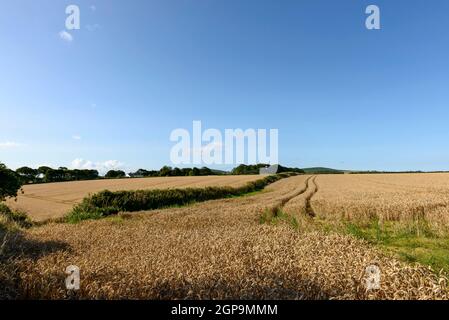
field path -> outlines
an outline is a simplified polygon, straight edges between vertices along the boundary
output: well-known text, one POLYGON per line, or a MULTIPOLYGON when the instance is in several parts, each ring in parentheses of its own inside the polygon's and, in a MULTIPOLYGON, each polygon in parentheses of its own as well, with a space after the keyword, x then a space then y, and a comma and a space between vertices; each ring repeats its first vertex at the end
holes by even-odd
POLYGON ((318 184, 316 183, 316 179, 317 177, 316 176, 311 179, 310 186, 310 190, 308 194, 305 199, 305 208, 306 214, 310 216, 311 217, 315 217, 316 215, 313 208, 311 204, 311 201, 313 197, 318 191, 318 184))
POLYGON ((317 176, 310 176, 305 182, 305 186, 304 191, 289 199, 289 201, 285 203, 283 207, 279 209, 286 211, 288 214, 296 215, 306 215, 311 217, 315 217, 315 213, 311 203, 312 199, 318 191, 317 176))
POLYGON ((273 213, 275 213, 283 209, 289 202, 307 192, 309 188, 310 180, 315 178, 313 177, 315 176, 307 176, 305 180, 306 181, 301 181, 300 186, 300 187, 296 189, 296 188, 291 192, 288 193, 280 199, 280 200, 276 202, 275 206, 270 209, 273 213))

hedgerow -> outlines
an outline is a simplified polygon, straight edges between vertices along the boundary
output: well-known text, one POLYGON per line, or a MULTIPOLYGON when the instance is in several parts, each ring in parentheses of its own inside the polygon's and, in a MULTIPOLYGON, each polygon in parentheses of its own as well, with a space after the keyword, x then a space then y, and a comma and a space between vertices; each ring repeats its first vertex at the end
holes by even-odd
POLYGON ((0 229, 9 229, 10 227, 15 228, 15 227, 20 228, 28 228, 32 226, 32 222, 25 213, 17 211, 11 210, 5 203, 0 203, 0 229))
POLYGON ((294 175, 298 173, 282 173, 280 174, 267 176, 261 179, 247 183, 246 185, 239 187, 216 187, 173 189, 136 190, 130 191, 119 191, 113 192, 106 190, 97 193, 84 198, 82 202, 74 207, 70 213, 64 219, 65 222, 75 223, 87 219, 97 219, 116 214, 120 212, 132 212, 165 208, 175 206, 180 206, 198 202, 240 196, 261 190, 270 184, 279 180, 294 175))

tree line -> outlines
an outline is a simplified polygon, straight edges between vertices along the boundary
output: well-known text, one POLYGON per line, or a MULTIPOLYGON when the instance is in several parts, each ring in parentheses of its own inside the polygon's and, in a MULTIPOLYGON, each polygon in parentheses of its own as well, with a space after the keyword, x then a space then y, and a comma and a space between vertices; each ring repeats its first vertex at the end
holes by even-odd
POLYGON ((36 169, 28 167, 24 167, 18 168, 15 172, 20 178, 24 184, 37 183, 61 182, 68 181, 93 180, 99 178, 99 173, 97 170, 85 169, 69 169, 65 167, 59 167, 57 170, 47 166, 42 166, 36 169))
MULTIPOLYGON (((13 175, 23 184, 47 183, 54 182, 76 181, 102 179, 107 178, 111 179, 124 178, 128 176, 132 178, 155 177, 162 177, 199 176, 222 175, 230 174, 235 175, 244 175, 259 174, 259 169, 270 166, 266 164, 247 165, 243 164, 235 168, 230 172, 215 170, 205 167, 181 168, 165 166, 158 170, 154 170, 138 169, 137 171, 126 174, 124 170, 109 170, 103 178, 97 170, 87 169, 69 169, 65 167, 60 167, 56 169, 46 166, 42 166, 36 169, 28 167, 21 167, 14 171, 7 169, 3 164, 2 171, 8 170, 8 175, 13 175)), ((279 165, 277 173, 289 172, 304 173, 303 169, 286 167, 279 165)))
MULTIPOLYGON (((59 167, 57 170, 46 166, 42 166, 36 169, 25 166, 17 169, 15 172, 10 170, 12 173, 16 174, 23 184, 58 182, 88 180, 93 180, 103 178, 125 178, 127 174, 122 170, 109 170, 102 178, 97 170, 85 169, 69 169, 65 167, 59 167)), ((220 172, 212 170, 206 167, 198 168, 173 168, 168 166, 164 166, 159 170, 150 170, 140 169, 135 172, 131 172, 127 175, 133 178, 142 177, 156 177, 179 176, 202 176, 224 174, 220 172)))
POLYGON ((169 166, 164 166, 159 170, 155 170, 149 171, 144 169, 140 169, 135 172, 128 173, 130 177, 156 177, 179 176, 198 176, 219 175, 224 174, 224 172, 215 171, 210 169, 206 167, 199 168, 193 167, 195 168, 176 168, 178 167, 173 168, 169 166))

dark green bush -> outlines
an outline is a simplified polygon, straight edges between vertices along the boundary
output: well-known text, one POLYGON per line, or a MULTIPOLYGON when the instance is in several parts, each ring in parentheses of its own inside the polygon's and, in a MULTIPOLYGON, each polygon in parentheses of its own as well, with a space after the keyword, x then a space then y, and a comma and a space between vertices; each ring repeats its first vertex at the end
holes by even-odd
POLYGON ((13 171, 9 169, 2 163, 0 163, 0 202, 4 200, 9 197, 16 197, 18 192, 22 186, 22 182, 20 176, 13 171))
POLYGON ((106 173, 105 178, 122 178, 126 177, 126 173, 124 171, 120 170, 110 170, 106 173))
POLYGON ((14 224, 22 228, 28 228, 32 226, 32 222, 31 221, 25 213, 11 210, 9 207, 2 203, 0 203, 0 214, 3 218, 3 221, 5 221, 8 223, 14 224))

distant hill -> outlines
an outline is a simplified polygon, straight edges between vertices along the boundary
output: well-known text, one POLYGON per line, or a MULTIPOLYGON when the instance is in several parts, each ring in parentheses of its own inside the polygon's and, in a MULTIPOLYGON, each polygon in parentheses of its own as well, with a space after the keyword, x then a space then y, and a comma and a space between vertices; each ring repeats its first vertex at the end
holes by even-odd
POLYGON ((340 170, 330 168, 322 167, 314 167, 310 168, 304 168, 302 169, 305 173, 310 174, 341 174, 346 172, 342 170, 340 170))
POLYGON ((227 175, 231 173, 228 171, 221 170, 215 169, 211 169, 212 173, 216 175, 227 175))

